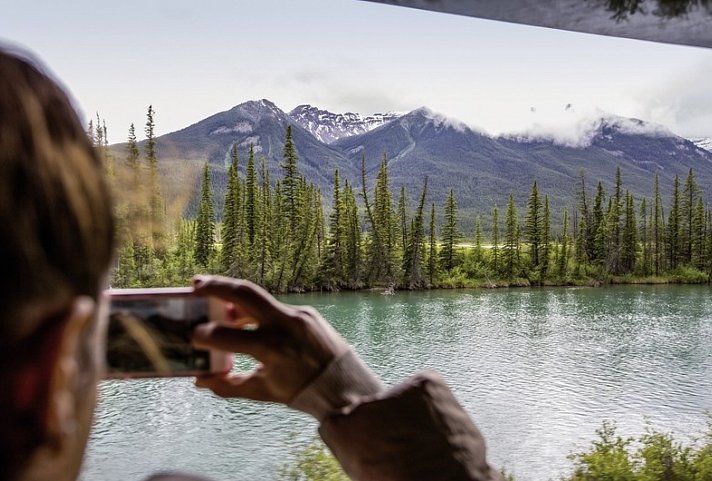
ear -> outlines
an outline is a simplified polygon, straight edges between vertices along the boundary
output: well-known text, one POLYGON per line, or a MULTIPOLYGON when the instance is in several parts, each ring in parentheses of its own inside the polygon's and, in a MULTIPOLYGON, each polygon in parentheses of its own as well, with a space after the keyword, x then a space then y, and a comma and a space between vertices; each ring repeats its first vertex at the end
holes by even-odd
POLYGON ((66 442, 74 438, 74 433, 78 430, 77 396, 82 394, 76 392, 77 378, 80 374, 77 356, 82 338, 82 333, 91 323, 95 315, 96 304, 90 297, 81 296, 74 299, 69 311, 61 324, 61 328, 56 331, 55 357, 47 368, 51 369, 47 395, 45 428, 48 444, 61 451, 66 442))

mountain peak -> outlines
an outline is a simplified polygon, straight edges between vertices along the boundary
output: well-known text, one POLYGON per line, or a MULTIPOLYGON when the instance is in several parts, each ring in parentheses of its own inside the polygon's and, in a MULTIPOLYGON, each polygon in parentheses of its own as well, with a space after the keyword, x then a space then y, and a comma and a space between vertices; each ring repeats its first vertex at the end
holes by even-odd
POLYGON ((367 116, 362 116, 357 113, 350 112, 342 113, 335 113, 307 104, 301 104, 288 113, 289 117, 321 141, 325 143, 330 144, 342 138, 365 133, 400 117, 401 115, 393 112, 383 113, 377 113, 367 116))
POLYGON ((401 117, 401 122, 404 122, 408 125, 412 125, 420 123, 424 123, 432 124, 436 129, 445 128, 451 128, 460 132, 473 131, 473 130, 463 122, 446 116, 436 112, 426 106, 422 106, 401 117))

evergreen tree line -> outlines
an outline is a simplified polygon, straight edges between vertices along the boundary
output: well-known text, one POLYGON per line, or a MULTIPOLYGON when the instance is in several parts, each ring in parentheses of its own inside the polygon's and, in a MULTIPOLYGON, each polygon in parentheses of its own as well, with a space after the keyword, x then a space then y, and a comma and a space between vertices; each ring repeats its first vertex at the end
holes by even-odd
POLYGON ((442 209, 442 224, 438 225, 436 204, 426 205, 428 194, 427 176, 417 197, 417 209, 409 213, 409 193, 401 187, 396 200, 390 184, 387 157, 382 157, 373 188, 367 189, 365 161, 362 157, 360 185, 341 178, 337 169, 333 174, 332 205, 327 210, 320 190, 300 173, 291 128, 287 126, 280 173, 272 179, 264 158, 257 160, 251 147, 243 170, 236 145, 232 146, 222 222, 216 219, 210 171, 206 162, 203 172, 196 219, 181 219, 168 230, 158 178, 152 107, 148 109, 143 160, 138 149, 133 124, 130 129, 123 179, 118 179, 127 199, 117 207, 121 231, 121 247, 114 275, 114 286, 143 286, 184 284, 197 272, 209 272, 253 280, 274 292, 355 289, 377 286, 404 289, 477 286, 563 284, 626 280, 701 282, 709 280, 712 270, 712 217, 691 168, 682 187, 676 176, 670 205, 664 208, 657 174, 653 181, 651 198, 636 199, 623 186, 620 168, 616 173, 615 191, 608 194, 599 181, 593 196, 587 189, 585 173, 580 173, 576 205, 560 213, 562 228, 554 233, 548 195, 541 193, 534 181, 522 220, 512 194, 508 198, 503 218, 496 206, 490 213, 492 229, 482 232, 480 216, 476 216, 474 233, 461 233, 456 194, 451 188, 442 209))

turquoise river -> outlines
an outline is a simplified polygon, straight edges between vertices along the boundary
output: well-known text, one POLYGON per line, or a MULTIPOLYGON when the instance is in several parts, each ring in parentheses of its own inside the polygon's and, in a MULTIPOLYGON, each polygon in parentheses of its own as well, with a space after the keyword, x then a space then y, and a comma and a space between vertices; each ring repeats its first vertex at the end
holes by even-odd
MULTIPOLYGON (((567 455, 586 448, 604 419, 614 421, 624 436, 643 433, 647 423, 660 430, 673 431, 682 441, 705 431, 705 410, 712 410, 712 289, 706 286, 627 286, 608 288, 569 288, 466 290, 401 293, 389 296, 371 292, 283 296, 286 302, 315 305, 388 384, 394 384, 422 368, 439 371, 485 435, 491 462, 514 473, 518 481, 541 481, 556 479, 572 470, 567 455)), ((206 475, 218 481, 247 480, 278 480, 278 468, 289 461, 295 449, 314 438, 317 426, 309 417, 280 406, 236 400, 225 401, 194 387, 190 379, 107 381, 100 385, 100 400, 81 481, 138 481, 158 470, 179 470, 206 475)), ((238 366, 249 368, 250 360, 238 359, 238 366)))

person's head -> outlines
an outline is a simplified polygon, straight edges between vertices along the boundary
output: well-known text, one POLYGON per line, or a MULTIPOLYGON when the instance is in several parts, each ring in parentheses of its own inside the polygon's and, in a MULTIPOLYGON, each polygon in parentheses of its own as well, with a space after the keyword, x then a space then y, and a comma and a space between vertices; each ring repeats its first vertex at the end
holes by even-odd
POLYGON ((114 244, 114 225, 110 195, 104 179, 102 166, 68 98, 61 88, 34 64, 0 48, 0 387, 0 479, 14 480, 32 476, 44 479, 73 479, 78 471, 91 422, 100 354, 96 314, 100 293, 110 265, 114 244))

